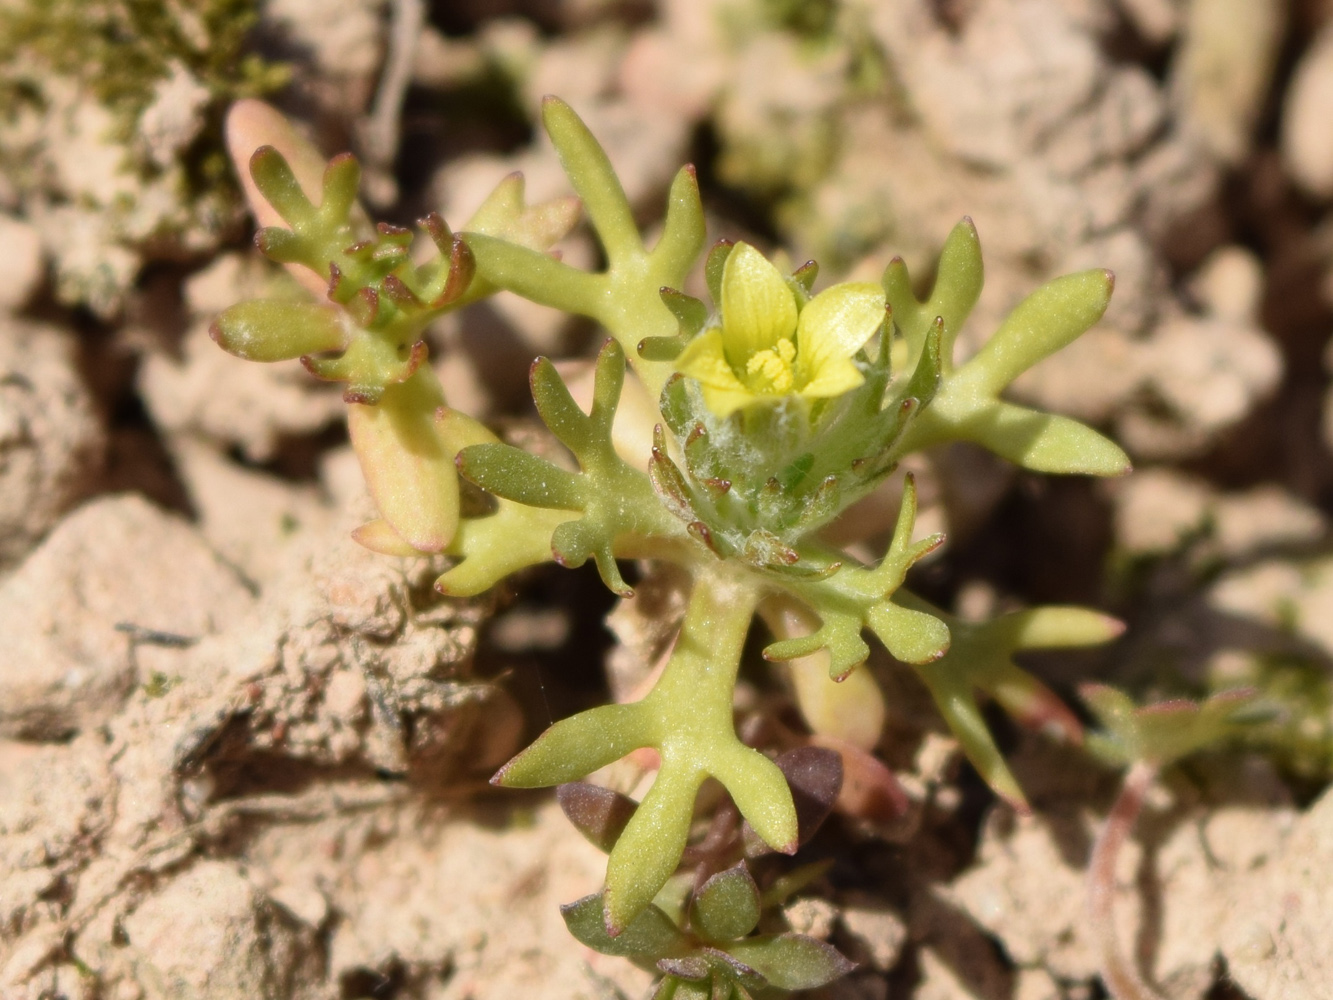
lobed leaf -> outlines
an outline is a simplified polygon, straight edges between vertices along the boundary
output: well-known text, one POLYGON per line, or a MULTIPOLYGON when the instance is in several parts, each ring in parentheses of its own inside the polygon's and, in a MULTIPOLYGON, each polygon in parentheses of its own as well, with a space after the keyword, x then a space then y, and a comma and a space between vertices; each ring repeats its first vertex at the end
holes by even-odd
POLYGON ((559 468, 548 461, 505 443, 471 445, 458 453, 457 463, 460 473, 471 482, 493 494, 528 506, 577 511, 582 509, 585 503, 582 482, 578 475, 559 468))

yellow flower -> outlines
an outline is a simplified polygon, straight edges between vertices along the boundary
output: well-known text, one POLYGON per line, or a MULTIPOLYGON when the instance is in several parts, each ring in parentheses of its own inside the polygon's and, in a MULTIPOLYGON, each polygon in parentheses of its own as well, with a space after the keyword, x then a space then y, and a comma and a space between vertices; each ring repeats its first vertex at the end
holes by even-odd
POLYGON ((800 307, 797 297, 774 265, 750 245, 738 242, 726 259, 721 280, 720 325, 704 331, 688 345, 677 360, 677 370, 700 382, 706 404, 721 417, 762 401, 795 394, 809 399, 835 397, 859 386, 865 380, 851 359, 874 334, 885 318, 885 294, 879 285, 867 282, 842 283, 825 290, 800 307))

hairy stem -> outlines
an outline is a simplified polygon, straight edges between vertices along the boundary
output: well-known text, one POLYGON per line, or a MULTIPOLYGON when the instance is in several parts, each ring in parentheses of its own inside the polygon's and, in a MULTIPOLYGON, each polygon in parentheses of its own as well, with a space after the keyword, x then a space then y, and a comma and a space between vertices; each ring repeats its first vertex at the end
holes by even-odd
POLYGON ((1141 761, 1134 764, 1126 775, 1120 792, 1093 847, 1087 877, 1087 913, 1100 957, 1101 973, 1105 986, 1115 1000, 1161 1000, 1160 995, 1141 978, 1133 963, 1120 949, 1114 919, 1115 868, 1120 851, 1134 827, 1148 791, 1161 769, 1156 762, 1141 761))

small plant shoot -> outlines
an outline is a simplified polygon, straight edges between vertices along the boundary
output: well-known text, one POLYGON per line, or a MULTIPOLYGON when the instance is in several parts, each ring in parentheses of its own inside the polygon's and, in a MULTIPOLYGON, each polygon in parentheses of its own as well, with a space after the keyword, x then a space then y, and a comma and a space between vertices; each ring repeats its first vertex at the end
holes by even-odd
MULTIPOLYGON (((651 689, 635 702, 605 705, 559 720, 493 777, 503 788, 555 787, 572 822, 609 855, 604 888, 563 909, 571 934, 599 952, 624 956, 662 976, 656 997, 726 1000, 818 987, 851 968, 828 944, 775 928, 772 910, 823 872, 774 861, 794 852, 830 810, 847 766, 863 768, 883 719, 883 696, 864 665, 874 643, 917 671, 967 756, 998 795, 1022 810, 1026 803, 980 712, 987 696, 1020 722, 1080 742, 1080 723, 1058 697, 1013 660, 1023 650, 1099 645, 1120 634, 1119 623, 1089 608, 1039 607, 984 622, 958 621, 905 588, 910 568, 945 540, 917 533, 917 495, 911 476, 901 480, 899 512, 877 560, 858 559, 826 531, 850 506, 884 485, 909 453, 949 442, 971 442, 1033 472, 1115 477, 1130 470, 1125 452, 1089 426, 1003 399, 1012 380, 1092 327, 1106 310, 1114 280, 1104 269, 1067 275, 1033 291, 972 357, 957 360, 954 341, 983 289, 982 244, 970 219, 960 221, 945 241, 931 294, 919 299, 904 263, 895 258, 879 280, 820 285, 813 261, 789 273, 744 241, 705 246, 705 217, 693 168, 682 167, 671 183, 660 236, 646 242, 606 153, 568 104, 549 97, 541 116, 577 197, 528 206, 519 176, 505 180, 470 220, 421 219, 421 233, 370 222, 357 202, 358 163, 346 154, 324 163, 269 107, 244 101, 231 112, 231 141, 262 225, 255 245, 319 293, 317 301, 243 301, 218 316, 212 334, 225 351, 256 362, 298 359, 317 377, 344 383, 352 441, 380 516, 355 533, 361 543, 386 555, 446 554, 452 561, 436 585, 443 595, 478 595, 528 565, 594 566, 611 592, 633 599, 621 562, 671 563, 689 579, 687 603, 673 646, 651 689), (507 443, 450 404, 428 361, 424 328, 436 317, 500 290, 596 322, 605 333, 593 367, 589 397, 570 387, 549 359, 536 358, 528 376, 537 414, 574 460, 564 466, 507 443), (766 661, 821 660, 828 675, 794 685, 813 738, 851 747, 846 755, 814 747, 776 758, 741 740, 732 707, 739 666, 756 617, 769 632, 766 661), (661 762, 641 802, 581 782, 590 773, 645 747, 661 762), (585 272, 549 252, 583 211, 602 246, 606 268, 585 272), (710 778, 727 792, 703 840, 696 819, 696 796, 710 778), (460 513, 459 476, 495 498, 478 517, 460 513), (700 266, 710 295, 704 301, 682 291, 700 266), (869 738, 847 734, 871 718, 869 738)), ((1111 740, 1132 758, 1143 729, 1112 728, 1111 740)), ((1112 721, 1124 715, 1107 695, 1092 704, 1112 721)), ((1173 757, 1182 747, 1152 735, 1173 757)))

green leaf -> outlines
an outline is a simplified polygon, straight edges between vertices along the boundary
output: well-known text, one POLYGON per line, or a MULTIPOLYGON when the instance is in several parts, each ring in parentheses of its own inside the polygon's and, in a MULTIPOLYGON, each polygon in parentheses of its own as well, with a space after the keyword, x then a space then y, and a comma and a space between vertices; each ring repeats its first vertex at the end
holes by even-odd
POLYGON ((867 622, 888 651, 897 659, 907 664, 924 664, 936 661, 948 652, 951 642, 949 626, 931 614, 904 608, 887 600, 873 606, 868 612, 867 622))
POLYGON ((1052 732, 1071 742, 1080 742, 1083 734, 1078 720, 1052 691, 1012 661, 1015 653, 1027 649, 1062 648, 1101 644, 1119 635, 1123 626, 1109 616, 1083 608, 1047 607, 1017 612, 983 623, 962 622, 909 595, 903 595, 914 607, 946 622, 953 639, 947 654, 933 663, 915 665, 934 700, 974 766, 995 791, 1019 809, 1027 809, 1025 798, 994 742, 977 703, 976 690, 990 694, 1023 724, 1052 732))
POLYGON ((707 939, 717 943, 731 941, 749 934, 758 923, 760 912, 759 891, 745 864, 741 862, 735 866, 710 877, 694 896, 691 927, 707 939))
POLYGON ((692 818, 694 801, 705 774, 694 770, 684 771, 664 766, 611 852, 607 870, 605 896, 605 920, 608 933, 616 935, 628 927, 651 901, 677 867, 685 846, 692 818))
POLYGON ((814 989, 827 984, 851 972, 856 966, 840 954, 832 946, 807 936, 791 933, 772 936, 764 936, 733 942, 727 946, 728 953, 763 976, 771 985, 786 990, 814 989))
POLYGON ((906 450, 917 450, 928 445, 953 440, 972 441, 1017 464, 1037 472, 1109 476, 1123 475, 1131 470, 1130 459, 1119 446, 1091 428, 1067 417, 1045 413, 997 400, 976 401, 955 384, 947 383, 944 391, 931 408, 923 412, 907 433, 906 450))
POLYGON ((665 287, 660 290, 660 298, 676 318, 682 335, 693 337, 703 330, 708 318, 708 309, 702 301, 678 291, 665 287))
POLYGON ((285 157, 274 146, 261 146, 252 154, 249 166, 251 175, 260 193, 288 224, 293 226, 314 212, 314 207, 303 191, 285 157))
POLYGON ((729 240, 719 240, 710 250, 705 262, 705 278, 714 306, 719 308, 722 301, 722 276, 727 261, 735 246, 734 242, 729 240))
POLYGON ((459 597, 470 597, 484 592, 514 572, 552 560, 552 534, 560 524, 578 515, 565 511, 526 507, 500 498, 496 513, 484 517, 463 519, 448 550, 450 554, 462 557, 460 562, 437 579, 435 587, 442 594, 459 597))
POLYGON ((1131 462, 1123 450, 1108 438, 1082 423, 1060 415, 1048 414, 1007 403, 996 403, 965 423, 966 438, 990 449, 998 455, 1033 471, 1056 474, 1081 474, 1103 476, 1118 476, 1131 472, 1131 462))
POLYGON ((604 901, 602 893, 597 893, 561 907, 561 914, 569 931, 578 941, 602 954, 655 963, 658 959, 684 955, 690 950, 688 940, 663 911, 650 904, 616 936, 609 936, 603 922, 604 901))
POLYGON ((1160 767, 1174 762, 1211 744, 1236 735, 1259 719, 1254 711, 1256 692, 1252 689, 1237 689, 1218 693, 1201 702, 1179 699, 1139 707, 1123 692, 1105 685, 1090 684, 1080 687, 1080 695, 1092 710, 1106 731, 1089 737, 1089 748, 1103 759, 1124 765, 1145 761, 1160 767))
POLYGON ((473 256, 478 275, 490 284, 509 290, 525 298, 563 311, 600 319, 603 311, 603 283, 598 276, 574 268, 536 250, 496 237, 474 232, 465 232, 463 236, 473 256))
POLYGON ((953 346, 959 331, 978 300, 984 283, 984 268, 978 234, 971 218, 966 216, 952 230, 943 247, 937 270, 937 277, 924 313, 929 318, 940 317, 943 323, 941 355, 946 369, 952 367, 953 346))
POLYGON ((551 362, 545 358, 537 358, 530 371, 530 385, 533 398, 542 420, 557 438, 578 456, 593 444, 593 427, 590 419, 573 399, 567 387, 551 362))
MULTIPOLYGON (((557 98, 548 97, 543 100, 542 112, 543 124, 555 147, 565 171, 583 202, 590 221, 604 247, 613 266, 626 259, 642 253, 643 249, 628 200, 604 150, 571 107, 557 98)), ((679 193, 673 184, 673 195, 679 193)))
POLYGON ((734 740, 712 748, 709 770, 726 787, 737 807, 753 829, 774 851, 794 855, 799 843, 799 826, 795 808, 785 776, 774 762, 758 751, 734 740))
POLYGON ((584 507, 584 495, 581 479, 578 475, 559 468, 546 460, 509 445, 496 443, 475 445, 464 449, 458 454, 458 469, 469 481, 494 494, 529 506, 578 511, 584 507))
POLYGON ((994 396, 1026 370, 1070 343, 1100 320, 1108 306, 1114 283, 1113 275, 1107 270, 1091 270, 1058 278, 1044 285, 1018 304, 1003 322, 998 330, 960 371, 958 375, 979 393, 994 396))
POLYGON ((705 217, 700 197, 696 173, 693 165, 686 165, 677 172, 670 189, 663 232, 651 255, 662 265, 685 274, 693 266, 706 237, 705 217))
POLYGON ((272 300, 254 300, 231 306, 216 318, 209 331, 213 340, 229 353, 248 360, 270 362, 293 359, 303 355, 332 351, 343 347, 347 334, 334 309, 317 304, 272 300))
POLYGON ((508 763, 490 780, 501 787, 528 788, 563 784, 582 777, 644 745, 643 732, 646 714, 641 703, 632 705, 606 705, 583 712, 553 724, 531 745, 508 763))

